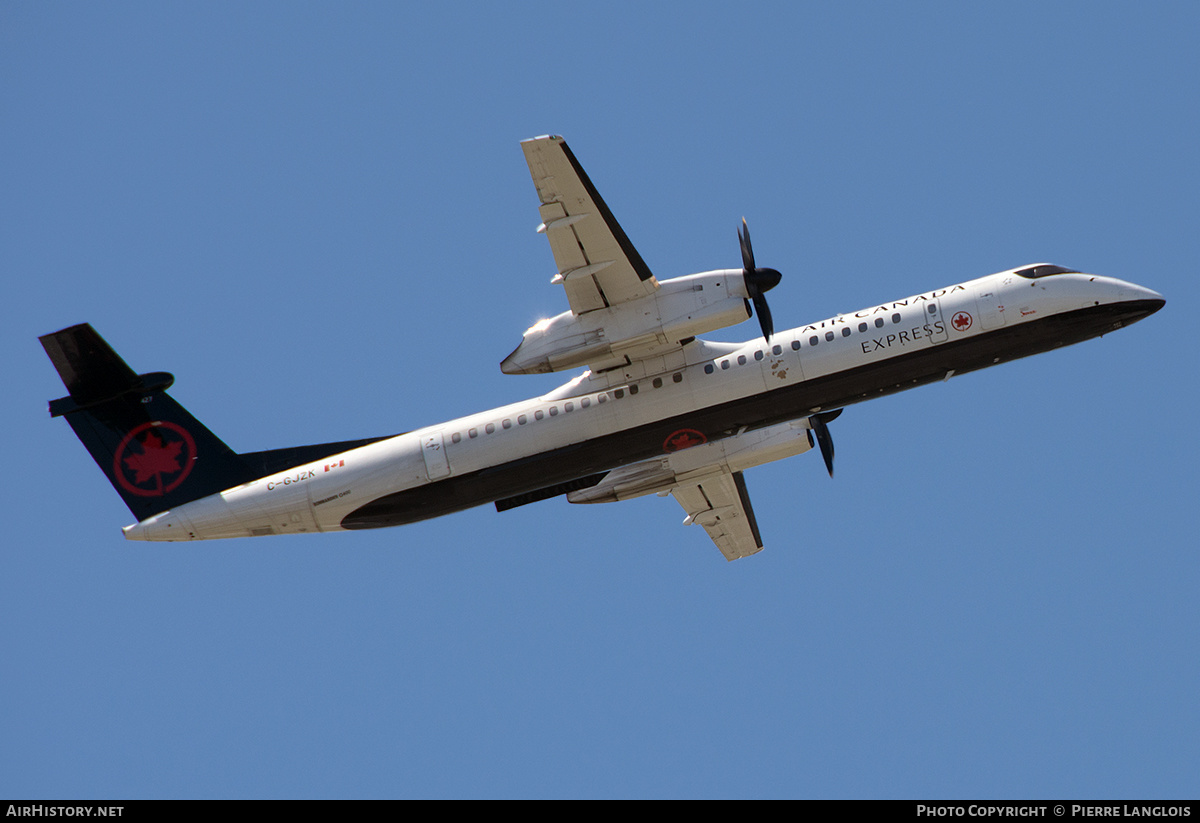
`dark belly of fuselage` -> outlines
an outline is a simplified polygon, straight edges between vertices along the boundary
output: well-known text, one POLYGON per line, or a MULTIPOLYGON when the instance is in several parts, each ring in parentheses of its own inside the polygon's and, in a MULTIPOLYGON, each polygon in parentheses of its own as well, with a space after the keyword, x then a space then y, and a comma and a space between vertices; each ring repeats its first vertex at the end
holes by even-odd
POLYGON ((699 431, 710 441, 729 436, 744 428, 758 428, 806 416, 816 410, 829 410, 944 379, 949 371, 960 374, 1093 338, 1148 316, 1163 306, 1160 300, 1144 300, 1092 307, 995 330, 966 339, 954 341, 686 413, 502 464, 380 497, 349 513, 340 524, 348 530, 402 525, 533 492, 663 454, 664 440, 684 428, 699 431))

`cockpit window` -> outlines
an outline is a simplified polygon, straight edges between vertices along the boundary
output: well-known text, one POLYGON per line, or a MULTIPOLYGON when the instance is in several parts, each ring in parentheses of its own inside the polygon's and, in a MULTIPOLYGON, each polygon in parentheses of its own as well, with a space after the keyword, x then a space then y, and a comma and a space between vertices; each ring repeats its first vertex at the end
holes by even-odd
POLYGON ((1016 274, 1025 278, 1034 279, 1058 274, 1071 273, 1079 273, 1078 271, 1051 264, 1043 264, 1027 267, 1022 269, 1016 270, 1016 274))

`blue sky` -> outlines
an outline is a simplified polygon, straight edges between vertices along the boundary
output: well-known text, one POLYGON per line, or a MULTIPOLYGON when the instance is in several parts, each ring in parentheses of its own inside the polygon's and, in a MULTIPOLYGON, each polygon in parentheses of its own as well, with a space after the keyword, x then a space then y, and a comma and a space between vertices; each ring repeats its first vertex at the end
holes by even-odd
MULTIPOLYGON (((7 454, 0 605, 0 796, 80 797, 757 796, 840 797, 1195 797, 1200 791, 1196 503, 1196 290, 1200 9, 1193 3, 613 4, 5 4, 0 11, 0 251, 8 311, 0 335, 6 385, 0 404, 7 454), (1166 295, 1164 311, 1116 335, 849 409, 832 427, 839 454, 836 481, 811 454, 747 472, 766 551, 729 565, 670 499, 575 507, 560 499, 497 514, 490 506, 396 530, 182 545, 125 543, 118 530, 132 518, 47 400, 64 394, 36 336, 90 321, 136 370, 175 372, 174 396, 238 451, 394 433, 547 391, 557 378, 503 376, 497 366, 532 322, 565 309, 518 140, 562 133, 658 277, 739 265, 735 226, 748 218, 759 262, 785 273, 770 299, 778 329, 1042 260, 1136 281, 1166 295)), ((714 339, 756 336, 753 320, 714 339)))

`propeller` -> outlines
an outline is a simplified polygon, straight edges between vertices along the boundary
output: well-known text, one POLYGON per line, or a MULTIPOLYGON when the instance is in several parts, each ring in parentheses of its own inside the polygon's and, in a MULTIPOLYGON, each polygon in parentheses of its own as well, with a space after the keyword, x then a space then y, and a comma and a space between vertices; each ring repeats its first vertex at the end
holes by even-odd
POLYGON ((744 217, 738 233, 743 263, 743 277, 747 293, 754 306, 754 311, 759 320, 763 335, 768 343, 774 331, 772 317, 764 295, 768 291, 778 285, 781 279, 781 273, 771 268, 756 268, 747 222, 744 217))
POLYGON ((842 408, 833 411, 820 413, 812 415, 808 418, 810 427, 807 433, 810 447, 814 445, 814 432, 816 443, 819 447, 830 477, 833 477, 834 446, 830 433, 826 424, 835 419, 842 413, 842 408))

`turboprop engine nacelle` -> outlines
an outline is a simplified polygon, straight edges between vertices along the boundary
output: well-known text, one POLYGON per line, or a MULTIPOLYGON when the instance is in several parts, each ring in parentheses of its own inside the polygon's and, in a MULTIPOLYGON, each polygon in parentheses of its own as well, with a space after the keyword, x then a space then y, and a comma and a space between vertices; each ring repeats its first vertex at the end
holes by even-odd
POLYGON ((736 472, 806 452, 812 447, 806 435, 810 425, 806 417, 695 446, 660 457, 618 468, 608 473, 597 485, 567 493, 567 500, 572 503, 599 503, 625 500, 653 493, 665 493, 676 487, 717 470, 736 472))
POLYGON ((589 366, 595 370, 626 363, 623 351, 653 349, 659 346, 673 346, 681 340, 742 322, 751 316, 746 301, 748 297, 741 269, 705 272, 662 281, 654 294, 608 308, 577 315, 569 311, 538 323, 525 332, 521 343, 501 364, 502 372, 509 374, 545 373, 589 366))

